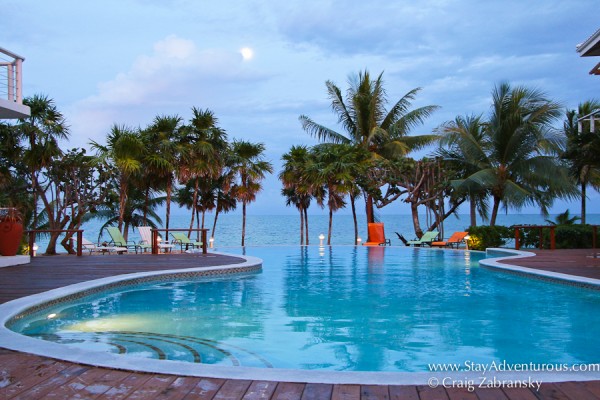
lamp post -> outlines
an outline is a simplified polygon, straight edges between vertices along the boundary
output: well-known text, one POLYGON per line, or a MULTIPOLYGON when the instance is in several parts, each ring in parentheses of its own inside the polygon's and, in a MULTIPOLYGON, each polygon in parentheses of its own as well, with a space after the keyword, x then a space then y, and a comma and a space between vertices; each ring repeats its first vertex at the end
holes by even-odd
POLYGON ((466 250, 469 250, 468 243, 468 242, 470 238, 469 234, 468 236, 467 234, 464 239, 465 240, 466 250))
POLYGON ((320 247, 323 247, 323 243, 325 238, 324 234, 321 233, 319 236, 320 243, 320 247))
POLYGON ((209 240, 209 247, 212 249, 214 246, 214 237, 211 237, 209 240))
POLYGON ((362 239, 359 237, 357 237, 356 241, 356 245, 359 246, 361 245, 362 239))

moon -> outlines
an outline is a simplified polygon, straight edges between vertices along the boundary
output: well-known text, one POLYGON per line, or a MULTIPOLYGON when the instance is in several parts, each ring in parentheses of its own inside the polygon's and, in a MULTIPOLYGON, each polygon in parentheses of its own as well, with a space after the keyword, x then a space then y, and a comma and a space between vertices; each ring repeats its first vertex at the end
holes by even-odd
POLYGON ((247 61, 252 59, 254 55, 254 50, 249 47, 244 47, 240 49, 240 52, 244 61, 247 61))

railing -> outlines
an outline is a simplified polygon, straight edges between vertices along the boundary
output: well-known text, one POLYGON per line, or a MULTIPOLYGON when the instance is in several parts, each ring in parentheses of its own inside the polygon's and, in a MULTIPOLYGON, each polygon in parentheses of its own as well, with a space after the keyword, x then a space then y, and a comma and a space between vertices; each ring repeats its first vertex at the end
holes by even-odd
POLYGON ((176 229, 170 228, 168 229, 164 228, 162 229, 154 228, 151 229, 152 237, 152 254, 159 254, 158 239, 158 232, 166 232, 168 235, 168 232, 188 232, 192 231, 197 232, 201 232, 202 250, 202 254, 207 254, 207 233, 208 229, 204 228, 194 228, 190 229, 186 228, 176 229))
POLYGON ((24 58, 0 47, 0 74, 0 97, 12 102, 22 104, 22 64, 24 58))
POLYGON ((595 132, 595 125, 596 119, 600 119, 600 110, 595 110, 595 111, 578 119, 578 131, 579 133, 583 133, 583 122, 585 121, 589 121, 590 134, 595 132))
POLYGON ((30 230, 23 232, 29 235, 28 243, 29 245, 29 254, 32 258, 34 255, 34 251, 35 235, 38 233, 64 233, 75 232, 77 235, 77 241, 76 252, 77 256, 82 256, 82 240, 83 230, 68 229, 66 230, 30 230))

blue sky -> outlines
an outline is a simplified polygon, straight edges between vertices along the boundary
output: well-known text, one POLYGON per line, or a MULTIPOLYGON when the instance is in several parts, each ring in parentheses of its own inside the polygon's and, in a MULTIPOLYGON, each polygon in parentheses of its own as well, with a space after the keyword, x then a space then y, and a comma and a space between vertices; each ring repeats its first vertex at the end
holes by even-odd
MULTIPOLYGON (((414 106, 433 104, 443 107, 416 133, 426 133, 457 115, 488 113, 492 87, 502 80, 539 88, 568 108, 597 95, 600 77, 587 75, 599 59, 579 57, 574 48, 597 30, 596 1, 517 1, 513 0, 471 1, 434 0, 418 1, 230 1, 140 0, 66 1, 4 0, 1 46, 25 57, 24 70, 24 95, 43 93, 53 98, 71 126, 71 146, 87 147, 90 139, 102 141, 113 123, 145 127, 157 115, 179 115, 189 120, 191 106, 213 110, 230 137, 266 143, 268 159, 280 170, 280 157, 293 144, 316 144, 301 128, 298 118, 301 113, 334 128, 337 120, 330 110, 324 83, 330 79, 345 89, 348 76, 366 68, 375 75, 383 71, 389 101, 395 101, 414 87, 423 87, 414 106), (242 48, 252 49, 252 57, 242 55, 242 48)), ((249 209, 249 213, 293 213, 279 196, 280 187, 275 174, 266 180, 264 192, 249 209)), ((587 212, 600 212, 598 193, 592 193, 587 212)), ((383 214, 409 212, 400 202, 385 208, 383 214)), ((558 202, 553 210, 560 213, 568 207, 578 213, 579 205, 558 202)))

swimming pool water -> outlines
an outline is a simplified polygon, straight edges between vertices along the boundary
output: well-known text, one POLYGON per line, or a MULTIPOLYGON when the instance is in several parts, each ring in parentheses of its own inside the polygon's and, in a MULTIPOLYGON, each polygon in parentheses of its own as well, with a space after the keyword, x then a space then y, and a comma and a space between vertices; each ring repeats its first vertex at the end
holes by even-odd
POLYGON ((351 371, 427 371, 429 363, 506 361, 510 363, 595 363, 600 361, 600 295, 598 291, 527 278, 479 267, 477 261, 486 256, 482 253, 391 247, 316 247, 248 247, 246 253, 263 259, 263 271, 259 273, 125 287, 46 309, 17 322, 9 328, 27 335, 83 348, 141 357, 172 359, 223 365, 351 371))

